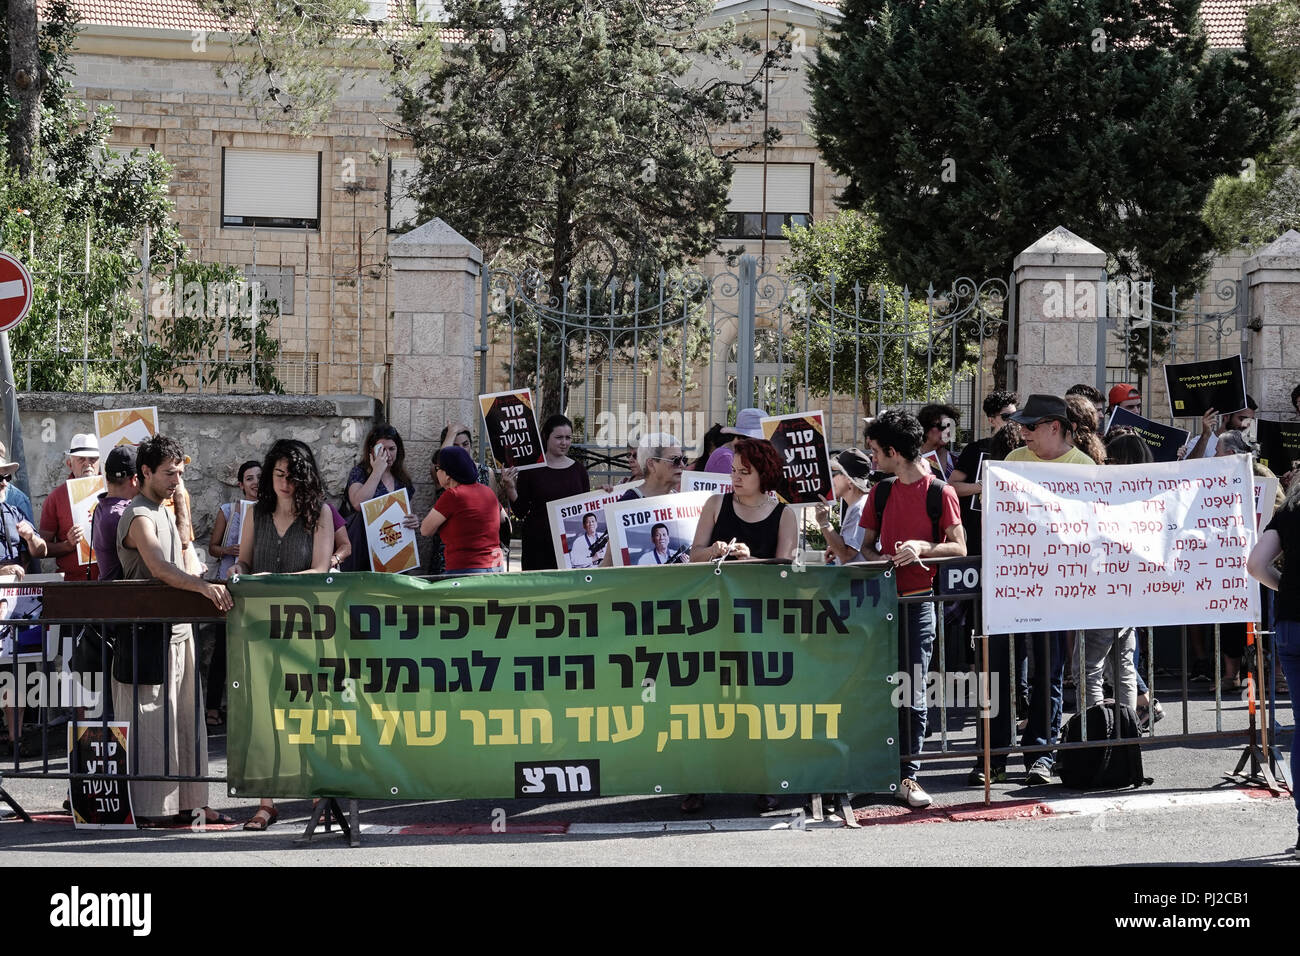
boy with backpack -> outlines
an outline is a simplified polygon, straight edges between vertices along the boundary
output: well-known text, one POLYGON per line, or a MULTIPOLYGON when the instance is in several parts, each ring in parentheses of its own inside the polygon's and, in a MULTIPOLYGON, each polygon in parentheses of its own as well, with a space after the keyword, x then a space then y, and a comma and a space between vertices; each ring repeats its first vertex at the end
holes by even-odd
MULTIPOLYGON (((866 437, 872 451, 877 470, 889 476, 873 487, 862 512, 863 541, 855 561, 878 552, 893 561, 897 575, 897 589, 900 597, 931 594, 936 570, 923 562, 927 559, 965 556, 966 547, 958 500, 952 488, 935 476, 920 456, 925 434, 918 419, 904 412, 889 410, 872 420, 866 428, 866 437)), ((900 710, 900 746, 906 754, 920 754, 925 736, 927 717, 925 684, 935 635, 935 607, 933 601, 901 605, 899 619, 906 622, 905 643, 900 638, 900 660, 911 681, 911 703, 900 710)), ((916 780, 920 764, 913 760, 901 764, 899 799, 916 809, 929 806, 932 800, 916 780)))

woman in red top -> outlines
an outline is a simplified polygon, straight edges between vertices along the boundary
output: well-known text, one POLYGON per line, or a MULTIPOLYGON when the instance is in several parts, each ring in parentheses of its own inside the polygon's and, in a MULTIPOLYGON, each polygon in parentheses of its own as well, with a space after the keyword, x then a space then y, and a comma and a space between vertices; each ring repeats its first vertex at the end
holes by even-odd
POLYGON ((428 536, 438 532, 444 544, 445 574, 485 573, 503 571, 499 537, 500 504, 495 494, 486 486, 478 483, 476 465, 464 448, 452 444, 438 450, 435 473, 443 492, 421 524, 421 533, 428 536))

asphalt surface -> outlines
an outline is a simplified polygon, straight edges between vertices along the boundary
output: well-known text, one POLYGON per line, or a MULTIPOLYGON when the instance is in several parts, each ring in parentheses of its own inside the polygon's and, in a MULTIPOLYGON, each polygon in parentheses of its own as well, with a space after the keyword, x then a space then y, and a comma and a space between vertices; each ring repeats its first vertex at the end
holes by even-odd
MULTIPOLYGON (((785 795, 777 812, 759 816, 749 795, 712 795, 700 815, 684 815, 675 796, 625 796, 583 801, 363 801, 361 847, 350 847, 335 833, 318 833, 310 844, 299 843, 310 809, 309 800, 280 801, 281 820, 265 834, 225 828, 124 831, 75 830, 61 808, 67 785, 60 781, 5 778, 3 785, 38 821, 28 824, 10 818, 0 824, 0 856, 6 865, 147 867, 157 865, 248 866, 389 865, 692 865, 1050 865, 1210 864, 1232 866, 1300 865, 1290 850, 1296 839, 1296 809, 1289 796, 1211 803, 1206 795, 1244 789, 1223 777, 1235 767, 1244 745, 1213 742, 1144 749, 1145 773, 1157 782, 1136 792, 1079 794, 1058 784, 1027 787, 1021 762, 1012 757, 1010 782, 993 787, 993 806, 1011 812, 1032 801, 1050 801, 1054 811, 999 820, 957 820, 943 814, 913 814, 888 795, 858 795, 853 804, 866 826, 851 830, 835 820, 809 822, 802 795, 785 795), (1097 799, 1136 795, 1125 809, 1097 810, 1097 799)), ((972 759, 926 761, 920 777, 939 808, 982 808, 983 790, 965 785, 972 759)), ((1212 687, 1205 685, 1192 691, 1186 721, 1191 733, 1216 730, 1212 687)), ((947 747, 974 746, 972 711, 949 714, 947 747)), ((228 797, 220 785, 211 786, 212 806, 242 821, 256 809, 256 801, 228 797)), ((1167 712, 1157 735, 1178 731, 1184 723, 1176 689, 1157 690, 1167 712)), ((1246 703, 1225 701, 1220 726, 1227 731, 1247 727, 1246 703)), ((219 731, 210 736, 213 775, 224 774, 225 735, 219 731)), ((935 711, 926 752, 942 746, 935 711)), ((1290 723, 1289 700, 1278 709, 1284 728, 1290 723)))

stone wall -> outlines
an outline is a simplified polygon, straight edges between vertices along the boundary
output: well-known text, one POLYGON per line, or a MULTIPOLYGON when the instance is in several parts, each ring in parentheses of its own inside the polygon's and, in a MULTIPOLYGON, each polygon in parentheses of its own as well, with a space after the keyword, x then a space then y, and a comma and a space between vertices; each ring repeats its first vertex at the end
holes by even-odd
POLYGON ((321 469, 329 499, 337 505, 342 494, 345 477, 357 458, 361 442, 378 412, 376 400, 364 396, 300 397, 270 396, 204 396, 139 393, 118 394, 20 393, 19 400, 28 483, 37 519, 46 495, 67 477, 66 452, 74 433, 94 433, 93 410, 101 409, 157 406, 161 432, 179 440, 191 459, 184 478, 192 498, 196 538, 205 545, 220 503, 235 499, 236 472, 243 460, 262 459, 272 442, 282 437, 302 440, 312 448, 321 469))

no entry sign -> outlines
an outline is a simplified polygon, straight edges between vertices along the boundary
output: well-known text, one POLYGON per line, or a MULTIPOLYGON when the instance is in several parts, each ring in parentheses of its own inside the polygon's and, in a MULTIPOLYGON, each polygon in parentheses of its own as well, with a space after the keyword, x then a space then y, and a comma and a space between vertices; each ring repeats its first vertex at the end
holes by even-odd
POLYGON ((7 253, 0 252, 0 331, 7 331, 18 325, 28 315, 33 299, 33 289, 31 275, 23 263, 7 253))

